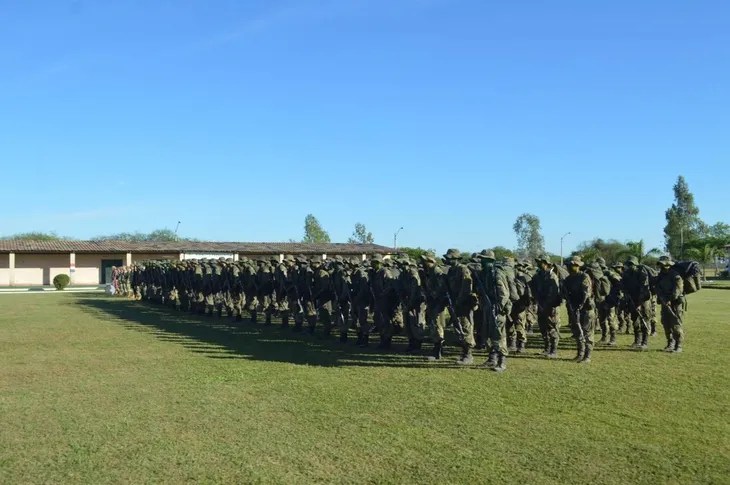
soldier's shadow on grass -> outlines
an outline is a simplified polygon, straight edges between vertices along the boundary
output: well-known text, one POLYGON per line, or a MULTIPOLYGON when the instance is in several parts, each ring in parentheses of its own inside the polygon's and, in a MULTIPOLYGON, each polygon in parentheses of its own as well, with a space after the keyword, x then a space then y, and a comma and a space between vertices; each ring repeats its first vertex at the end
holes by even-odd
POLYGON ((120 325, 130 330, 147 333, 160 340, 183 346, 191 352, 215 359, 243 359, 282 362, 303 365, 328 366, 376 366, 430 368, 458 367, 451 355, 436 363, 428 362, 424 355, 410 355, 402 353, 407 344, 403 337, 395 337, 392 351, 380 351, 375 348, 377 336, 371 336, 371 347, 362 349, 355 346, 353 332, 347 344, 340 343, 336 337, 326 338, 318 334, 298 333, 289 328, 282 328, 279 320, 275 319, 272 325, 254 324, 245 319, 237 322, 224 317, 220 318, 182 312, 150 303, 96 296, 77 300, 83 311, 96 316, 102 320, 120 325))

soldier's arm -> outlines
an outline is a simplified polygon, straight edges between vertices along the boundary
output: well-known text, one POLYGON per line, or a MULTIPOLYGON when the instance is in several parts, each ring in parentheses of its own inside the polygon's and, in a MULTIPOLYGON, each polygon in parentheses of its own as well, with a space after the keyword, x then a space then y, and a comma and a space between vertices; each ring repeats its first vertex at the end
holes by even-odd
POLYGON ((678 274, 674 274, 674 291, 672 296, 672 300, 675 301, 679 300, 683 296, 684 292, 684 285, 682 277, 678 274))

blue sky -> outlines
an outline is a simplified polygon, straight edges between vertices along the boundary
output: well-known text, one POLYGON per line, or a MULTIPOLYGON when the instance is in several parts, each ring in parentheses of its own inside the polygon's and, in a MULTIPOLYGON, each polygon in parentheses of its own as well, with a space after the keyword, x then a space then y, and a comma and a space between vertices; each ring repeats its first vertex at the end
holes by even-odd
POLYGON ((0 235, 39 229, 82 238, 114 232, 173 228, 179 219, 181 235, 212 240, 276 241, 302 238, 304 215, 314 213, 336 241, 345 241, 358 221, 365 224, 380 244, 392 244, 392 235, 400 225, 399 245, 475 250, 496 245, 516 246, 512 224, 523 211, 540 216, 548 249, 558 253, 560 236, 570 230, 565 251, 591 238, 644 239, 649 247, 663 245, 664 212, 672 203, 672 186, 679 174, 685 175, 706 222, 729 221, 730 103, 730 3, 723 1, 500 2, 483 0, 159 1, 0 1, 0 166, 4 183, 0 195, 0 235))

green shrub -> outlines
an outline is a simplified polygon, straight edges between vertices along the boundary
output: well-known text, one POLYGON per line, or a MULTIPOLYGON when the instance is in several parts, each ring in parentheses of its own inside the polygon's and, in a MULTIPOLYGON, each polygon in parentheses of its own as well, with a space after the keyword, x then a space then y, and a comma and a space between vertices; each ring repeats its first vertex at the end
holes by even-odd
POLYGON ((62 290, 69 285, 71 281, 69 276, 66 274, 60 274, 56 276, 55 276, 53 280, 53 284, 57 291, 58 290, 62 290))
POLYGON ((729 279, 730 277, 730 271, 728 270, 724 270, 719 273, 719 277, 722 279, 729 279))

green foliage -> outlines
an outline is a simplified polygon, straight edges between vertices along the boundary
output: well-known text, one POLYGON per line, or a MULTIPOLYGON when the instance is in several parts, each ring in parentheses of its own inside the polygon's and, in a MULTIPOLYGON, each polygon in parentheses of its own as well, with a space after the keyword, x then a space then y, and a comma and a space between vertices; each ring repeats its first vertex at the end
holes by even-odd
POLYGON ((637 241, 628 241, 626 244, 626 249, 618 254, 619 259, 625 259, 631 256, 637 257, 640 262, 648 265, 655 264, 661 254, 661 250, 657 248, 652 248, 647 251, 643 240, 637 241))
POLYGON ((419 259, 422 255, 426 254, 430 254, 435 256, 435 250, 431 249, 424 249, 420 247, 399 247, 398 252, 408 255, 411 259, 419 259))
POLYGON ((63 290, 71 283, 70 277, 66 274, 59 274, 54 277, 52 282, 56 290, 63 290))
POLYGON ((502 246, 496 246, 490 249, 494 252, 496 260, 500 260, 506 257, 516 258, 517 256, 514 251, 511 250, 502 246))
POLYGON ((54 241, 68 239, 68 238, 58 235, 54 232, 49 232, 31 231, 33 232, 18 233, 13 235, 7 236, 0 238, 4 240, 24 240, 47 241, 54 241))
POLYGON ((541 226, 539 218, 532 214, 524 213, 518 217, 513 226, 517 239, 519 256, 525 258, 535 258, 540 254, 545 252, 544 243, 544 238, 541 233, 541 226))
POLYGON ((92 239, 99 241, 104 241, 108 240, 121 241, 136 243, 143 242, 164 242, 187 241, 196 241, 196 239, 178 237, 173 230, 167 228, 154 230, 149 233, 136 232, 132 233, 128 232, 123 232, 114 234, 98 236, 92 239))
POLYGON ((699 216, 699 210, 694 201, 694 196, 690 191, 687 182, 681 174, 673 188, 674 194, 674 202, 670 208, 666 211, 665 216, 667 223, 664 229, 665 239, 665 248, 674 258, 681 258, 684 249, 683 245, 692 240, 703 236, 708 230, 707 226, 702 222, 699 216))
POLYGON ((374 239, 371 232, 367 231, 367 230, 364 224, 357 222, 355 226, 352 236, 348 239, 348 243, 355 244, 374 244, 374 239))
POLYGON ((576 250, 572 252, 570 256, 579 256, 585 261, 592 261, 599 257, 603 257, 608 265, 624 259, 626 254, 630 251, 629 247, 625 244, 613 239, 604 240, 599 238, 579 244, 576 250))
POLYGON ((309 213, 305 218, 305 233, 302 242, 305 243, 329 243, 331 242, 329 234, 324 230, 316 217, 309 213))

